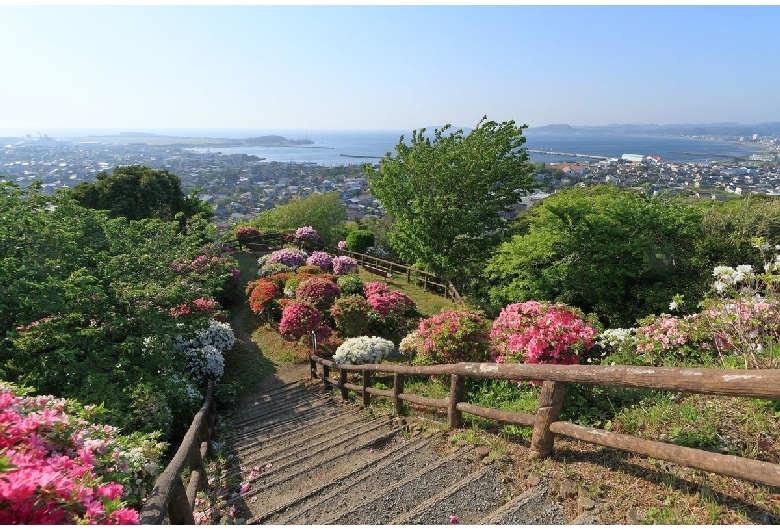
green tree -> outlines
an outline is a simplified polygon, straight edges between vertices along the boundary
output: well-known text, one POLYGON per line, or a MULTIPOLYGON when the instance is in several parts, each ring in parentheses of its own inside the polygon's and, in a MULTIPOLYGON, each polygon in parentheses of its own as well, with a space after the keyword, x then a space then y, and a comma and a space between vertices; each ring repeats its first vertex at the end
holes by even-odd
POLYGON ((375 242, 375 236, 370 230, 358 229, 349 233, 346 238, 346 244, 348 249, 354 252, 363 253, 368 249, 368 247, 374 246, 375 242))
POLYGON ((324 194, 316 193, 304 198, 294 198, 284 205, 262 212, 250 221, 251 225, 265 232, 289 231, 305 226, 312 226, 323 239, 326 245, 335 246, 340 235, 339 228, 343 226, 346 218, 346 210, 336 191, 324 194))
POLYGON ((180 178, 164 170, 156 170, 142 165, 116 167, 111 175, 104 171, 96 175, 95 183, 82 182, 73 189, 73 197, 84 207, 101 210, 109 210, 111 217, 124 217, 130 220, 154 218, 169 221, 174 219, 181 212, 186 218, 202 212, 208 217, 213 216, 213 212, 195 196, 196 191, 187 196, 182 191, 180 178))
POLYGON ((513 121, 499 123, 483 118, 474 130, 464 136, 462 129, 446 134, 450 126, 435 130, 432 138, 425 135, 426 130, 413 131, 410 145, 405 144, 403 135, 395 147, 396 155, 386 154, 379 169, 365 166, 371 192, 395 221, 391 242, 393 248, 403 260, 451 279, 461 286, 480 269, 489 251, 501 241, 504 222, 500 216, 508 207, 519 202, 523 192, 530 186, 530 166, 524 147, 523 126, 516 126, 513 121))
POLYGON ((532 300, 562 302, 596 314, 609 327, 627 327, 648 314, 669 311, 669 304, 675 294, 682 294, 692 302, 700 298, 704 284, 696 253, 696 242, 701 232, 701 215, 699 209, 679 201, 650 199, 632 190, 622 190, 612 186, 599 186, 591 189, 574 188, 558 192, 534 206, 520 220, 523 232, 502 245, 490 259, 484 272, 490 302, 497 308, 508 303, 532 300))

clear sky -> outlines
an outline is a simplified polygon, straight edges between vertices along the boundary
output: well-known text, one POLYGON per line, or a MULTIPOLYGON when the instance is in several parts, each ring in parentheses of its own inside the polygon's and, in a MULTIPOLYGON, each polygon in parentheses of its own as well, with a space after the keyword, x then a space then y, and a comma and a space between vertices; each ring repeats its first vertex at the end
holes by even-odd
POLYGON ((0 135, 34 134, 59 129, 151 130, 193 129, 314 130, 323 129, 405 130, 436 125, 474 126, 484 114, 496 121, 510 120, 535 126, 557 123, 596 125, 615 123, 696 123, 735 122, 750 124, 780 120, 780 6, 673 6, 504 5, 483 7, 435 5, 343 6, 153 6, 19 6, 1 5, 2 49, 0 56, 0 135))

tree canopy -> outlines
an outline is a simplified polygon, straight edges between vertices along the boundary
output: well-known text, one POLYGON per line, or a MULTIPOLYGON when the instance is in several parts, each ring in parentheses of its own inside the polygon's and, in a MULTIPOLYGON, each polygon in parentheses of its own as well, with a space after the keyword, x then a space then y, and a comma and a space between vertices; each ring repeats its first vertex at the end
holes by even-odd
POLYGON ((637 318, 666 310, 675 294, 682 294, 691 301, 699 298, 703 284, 701 263, 696 260, 696 244, 701 232, 701 210, 678 201, 650 199, 632 190, 606 186, 591 188, 573 188, 561 191, 536 204, 522 219, 521 233, 502 245, 489 260, 483 276, 487 281, 490 301, 497 306, 530 300, 561 302, 595 313, 610 327, 632 326, 637 318))
POLYGON ((385 154, 378 169, 365 165, 371 192, 394 220, 391 242, 393 248, 402 259, 462 284, 480 269, 490 249, 495 247, 501 239, 504 222, 501 215, 508 207, 519 202, 523 193, 530 185, 531 167, 524 147, 523 126, 516 126, 514 121, 498 123, 484 117, 467 136, 460 130, 448 133, 450 125, 434 130, 432 138, 426 135, 426 129, 412 132, 411 145, 407 145, 402 135, 395 149, 397 155, 385 154))
POLYGON ((339 228, 345 224, 346 210, 336 191, 323 194, 316 193, 304 198, 294 198, 284 205, 262 212, 250 221, 251 225, 262 231, 282 231, 293 230, 305 226, 312 226, 323 239, 326 244, 335 246, 339 236, 339 228))
POLYGON ((104 172, 97 174, 95 183, 82 182, 73 189, 73 198, 86 208, 110 211, 110 217, 124 217, 129 220, 156 218, 167 221, 173 220, 180 211, 186 218, 199 213, 204 213, 209 217, 214 216, 209 207, 191 194, 187 197, 182 190, 180 178, 164 170, 157 170, 144 166, 135 165, 116 167, 111 174, 104 172))

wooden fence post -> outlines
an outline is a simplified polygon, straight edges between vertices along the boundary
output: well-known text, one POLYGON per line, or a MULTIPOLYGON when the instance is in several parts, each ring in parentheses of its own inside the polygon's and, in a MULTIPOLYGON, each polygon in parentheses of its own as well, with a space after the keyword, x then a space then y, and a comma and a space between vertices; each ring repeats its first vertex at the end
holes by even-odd
POLYGON ((362 405, 367 408, 370 404, 370 395, 367 391, 367 389, 370 385, 370 378, 371 378, 369 370, 362 370, 362 405))
POLYGON ((330 376, 330 371, 329 367, 323 364, 323 370, 322 379, 323 385, 325 390, 330 390, 331 386, 331 385, 328 380, 329 374, 330 376))
POLYGON ((462 413, 457 408, 457 404, 463 400, 465 377, 458 375, 451 375, 451 385, 448 408, 448 429, 455 429, 461 427, 462 417, 462 413))
POLYGON ((310 358, 310 378, 312 379, 316 379, 317 377, 316 365, 317 365, 316 361, 310 358))
POLYGON ((195 524, 193 513, 190 507, 186 492, 180 478, 176 476, 173 486, 172 494, 168 508, 168 512, 171 523, 176 525, 180 524, 193 525, 195 524))
POLYGON ((341 390, 341 395, 344 400, 348 399, 349 395, 349 390, 344 386, 347 381, 347 370, 339 369, 339 386, 341 390))
POLYGON ((403 393, 404 381, 404 374, 398 373, 394 373, 394 386, 393 390, 394 400, 394 416, 401 416, 403 413, 403 400, 399 398, 399 395, 403 393))
POLYGON ((539 408, 537 412, 531 443, 530 452, 531 456, 535 458, 546 458, 553 452, 554 434, 550 430, 550 425, 557 420, 563 403, 563 399, 565 392, 565 383, 552 381, 544 381, 541 391, 539 401, 539 408))

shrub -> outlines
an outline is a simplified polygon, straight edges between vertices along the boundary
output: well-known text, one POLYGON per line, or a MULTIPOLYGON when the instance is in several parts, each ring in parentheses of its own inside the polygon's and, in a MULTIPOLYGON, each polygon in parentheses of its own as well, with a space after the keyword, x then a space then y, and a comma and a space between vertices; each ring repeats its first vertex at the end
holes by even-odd
POLYGON ((256 314, 260 314, 269 309, 273 301, 281 292, 281 290, 275 282, 269 280, 261 282, 255 284, 249 296, 249 305, 251 310, 256 314))
POLYGON ((297 268, 306 264, 307 256, 305 253, 299 250, 289 248, 285 248, 273 252, 266 260, 265 264, 281 263, 289 267, 297 268))
POLYGON ((397 290, 390 290, 386 292, 375 292, 366 298, 373 310, 372 316, 378 331, 385 332, 406 332, 416 314, 416 306, 413 300, 404 293, 397 290))
POLYGON ((279 331, 282 336, 296 340, 308 335, 312 331, 316 331, 322 327, 323 320, 321 312, 308 302, 302 301, 292 301, 284 306, 281 319, 279 326, 279 331))
POLYGON ((369 316, 372 310, 371 306, 366 299, 358 295, 352 295, 337 299, 331 309, 330 313, 334 321, 336 329, 345 337, 353 337, 361 335, 367 332, 369 323, 369 316))
POLYGON ((375 243, 375 236, 371 231, 362 229, 354 230, 347 235, 346 240, 346 248, 351 251, 359 253, 365 253, 367 248, 373 246, 375 243))
POLYGON ((579 355, 592 347, 597 330, 585 322, 577 311, 563 304, 548 304, 532 301, 527 302, 511 304, 502 309, 498 318, 494 321, 490 336, 495 350, 496 362, 550 363, 554 364, 577 364, 579 355))
POLYGON ((387 293, 391 290, 387 284, 383 282, 366 282, 364 285, 364 294, 366 298, 374 294, 383 294, 387 293))
POLYGON ((306 262, 307 265, 313 265, 319 267, 321 270, 326 272, 332 270, 332 262, 333 258, 327 252, 319 251, 314 251, 308 258, 306 262))
POLYGON ((598 358, 593 355, 595 349, 590 352, 591 354, 586 360, 588 363, 605 361, 617 364, 636 364, 638 361, 636 351, 636 328, 613 328, 602 331, 595 339, 595 343, 598 347, 599 354, 598 358))
POLYGON ((75 402, 48 396, 26 397, 9 385, 0 384, 0 424, 3 434, 0 441, 0 524, 137 524, 139 512, 127 506, 128 502, 138 506, 160 469, 158 462, 166 445, 153 441, 158 434, 121 436, 115 427, 90 423, 100 408, 82 406, 75 402))
POLYGON ((331 306, 336 299, 341 293, 340 288, 332 281, 326 278, 319 276, 310 276, 301 281, 295 291, 295 295, 297 299, 309 302, 320 310, 323 311, 331 306))
POLYGON ((282 263, 265 263, 258 271, 258 277, 268 277, 277 275, 285 273, 293 273, 296 271, 296 267, 289 266, 282 263))
POLYGON ((341 250, 345 250, 347 247, 346 241, 344 240, 342 240, 337 243, 337 248, 341 250))
POLYGON ((337 277, 336 282, 341 289, 343 295, 357 295, 364 296, 364 283, 357 274, 348 274, 337 277))
POLYGON ((207 328, 197 330, 192 338, 186 339, 178 335, 175 340, 177 350, 184 354, 187 368, 198 381, 203 384, 212 379, 219 380, 224 373, 224 358, 223 353, 232 348, 235 341, 235 337, 230 325, 211 320, 207 328))
POLYGON ((249 240, 261 235, 260 231, 256 228, 252 226, 246 225, 240 225, 236 230, 236 238, 240 241, 244 241, 249 240))
POLYGON ((361 336, 348 339, 341 345, 337 349, 332 359, 338 364, 367 364, 378 363, 389 356, 394 351, 394 345, 391 341, 378 337, 373 337, 361 336))
POLYGON ((448 364, 462 362, 484 362, 490 360, 490 321, 486 320, 480 313, 466 310, 448 310, 421 321, 412 337, 407 336, 409 342, 414 341, 414 346, 405 344, 407 351, 413 349, 417 351, 413 363, 419 365, 448 364))
POLYGON ((335 275, 343 275, 352 273, 357 272, 359 267, 358 263, 355 259, 348 256, 337 256, 332 259, 332 270, 335 275))

